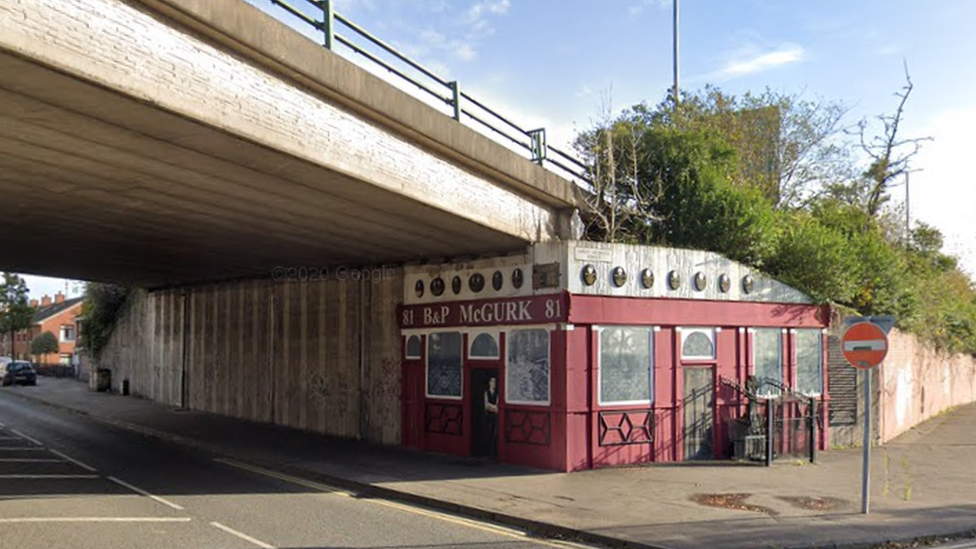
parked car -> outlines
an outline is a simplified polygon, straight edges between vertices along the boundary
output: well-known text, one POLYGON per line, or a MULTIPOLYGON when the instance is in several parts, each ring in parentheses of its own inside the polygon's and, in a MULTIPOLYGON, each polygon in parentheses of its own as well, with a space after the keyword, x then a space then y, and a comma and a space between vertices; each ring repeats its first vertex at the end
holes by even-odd
POLYGON ((33 367, 29 362, 21 361, 12 361, 4 365, 0 365, 0 385, 5 386, 17 383, 28 385, 36 385, 37 381, 37 375, 33 367))

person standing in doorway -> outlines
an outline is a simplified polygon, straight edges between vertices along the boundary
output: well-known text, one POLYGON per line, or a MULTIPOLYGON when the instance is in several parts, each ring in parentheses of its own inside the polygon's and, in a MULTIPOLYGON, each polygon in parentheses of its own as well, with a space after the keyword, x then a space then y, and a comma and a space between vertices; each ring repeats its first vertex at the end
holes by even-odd
POLYGON ((498 416, 498 402, 497 381, 496 377, 489 377, 487 389, 484 394, 484 405, 486 421, 486 427, 485 432, 488 438, 487 452, 489 457, 493 458, 497 458, 498 416))

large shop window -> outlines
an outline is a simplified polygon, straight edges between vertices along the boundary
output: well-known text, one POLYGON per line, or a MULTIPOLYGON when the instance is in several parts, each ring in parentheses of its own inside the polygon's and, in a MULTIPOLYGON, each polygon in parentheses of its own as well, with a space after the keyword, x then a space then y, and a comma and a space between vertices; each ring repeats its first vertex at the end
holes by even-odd
POLYGON ((711 328, 704 329, 698 328, 681 328, 682 347, 682 359, 701 360, 714 359, 716 355, 715 352, 715 330, 711 328))
POLYGON ((458 398, 462 397, 462 335, 458 332, 430 333, 427 338, 428 343, 427 356, 427 396, 436 397, 458 398))
POLYGON ((753 351, 756 377, 760 383, 759 389, 760 395, 779 395, 781 391, 778 384, 782 384, 782 330, 778 328, 772 329, 764 328, 755 330, 753 341, 753 351), (774 384, 765 381, 770 379, 774 384))
POLYGON ((506 402, 521 404, 548 405, 550 398, 550 338, 549 331, 545 329, 523 329, 509 331, 506 337, 507 356, 506 371, 506 402))
POLYGON ((821 395, 823 391, 823 383, 822 366, 823 362, 822 351, 822 332, 818 329, 799 329, 795 332, 797 367, 797 391, 807 395, 821 395))
POLYGON ((634 404, 649 404, 653 393, 653 329, 649 327, 601 327, 599 342, 600 349, 599 358, 600 404, 605 405, 634 404))

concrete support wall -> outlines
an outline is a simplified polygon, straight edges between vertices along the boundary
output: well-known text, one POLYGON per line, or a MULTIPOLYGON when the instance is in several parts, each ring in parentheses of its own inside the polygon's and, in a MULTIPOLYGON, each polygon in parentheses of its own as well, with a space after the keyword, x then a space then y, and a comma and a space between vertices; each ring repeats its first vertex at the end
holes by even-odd
POLYGON ((345 437, 361 437, 384 444, 400 443, 400 339, 394 312, 402 296, 403 277, 399 270, 384 269, 381 276, 364 281, 353 279, 285 282, 243 281, 151 293, 135 302, 119 324, 101 358, 100 366, 112 369, 114 390, 127 378, 131 393, 172 405, 345 437), (183 381, 184 361, 186 374, 185 403, 183 381))
POLYGON ((887 442, 921 422, 934 416, 951 407, 976 402, 976 358, 968 355, 952 354, 938 351, 920 341, 913 335, 893 330, 889 335, 889 353, 880 373, 882 381, 880 389, 881 397, 880 436, 882 442, 887 442))

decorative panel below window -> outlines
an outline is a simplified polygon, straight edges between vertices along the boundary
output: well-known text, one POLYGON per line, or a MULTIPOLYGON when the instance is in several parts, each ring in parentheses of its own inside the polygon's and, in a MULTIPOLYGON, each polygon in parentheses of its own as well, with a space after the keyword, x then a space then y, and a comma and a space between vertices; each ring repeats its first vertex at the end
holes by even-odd
POLYGON ((506 371, 506 402, 533 404, 549 404, 550 362, 550 339, 548 330, 542 329, 511 330, 506 337, 507 356, 506 371))
POLYGON ((505 414, 505 438, 507 443, 525 444, 545 446, 550 445, 551 429, 551 417, 549 411, 506 409, 505 414))
POLYGON ((652 327, 633 327, 616 326, 600 328, 600 404, 649 402, 653 393, 653 362, 652 327))
POLYGON ((460 404, 426 403, 425 412, 425 431, 434 434, 442 434, 458 436, 463 434, 463 409, 460 404))
POLYGON ((428 396, 455 397, 462 397, 462 335, 458 332, 442 332, 440 333, 431 333, 427 338, 428 345, 427 360, 427 392, 428 396))
POLYGON ((649 443, 653 441, 653 409, 640 409, 638 410, 606 411, 599 413, 599 446, 610 446, 649 443))

